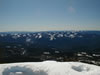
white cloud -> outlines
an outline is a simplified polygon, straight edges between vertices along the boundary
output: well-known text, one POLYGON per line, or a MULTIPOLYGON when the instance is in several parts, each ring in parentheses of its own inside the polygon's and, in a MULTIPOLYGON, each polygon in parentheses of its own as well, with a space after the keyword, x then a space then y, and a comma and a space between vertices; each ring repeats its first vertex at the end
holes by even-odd
POLYGON ((68 9, 69 12, 74 13, 76 11, 74 7, 70 6, 68 9))

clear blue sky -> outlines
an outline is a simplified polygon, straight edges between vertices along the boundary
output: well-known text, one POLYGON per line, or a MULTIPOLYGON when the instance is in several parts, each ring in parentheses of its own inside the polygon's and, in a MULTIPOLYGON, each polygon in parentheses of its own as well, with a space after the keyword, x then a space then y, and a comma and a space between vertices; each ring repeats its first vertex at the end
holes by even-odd
POLYGON ((0 0, 0 32, 5 31, 41 31, 58 30, 100 30, 100 0, 0 0))

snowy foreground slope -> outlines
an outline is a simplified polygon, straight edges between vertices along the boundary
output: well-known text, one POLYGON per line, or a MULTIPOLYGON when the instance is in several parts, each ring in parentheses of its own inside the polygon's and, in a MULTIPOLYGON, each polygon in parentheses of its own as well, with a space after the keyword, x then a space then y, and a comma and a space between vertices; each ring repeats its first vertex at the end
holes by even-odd
POLYGON ((0 75, 100 75, 100 67, 98 66, 86 64, 78 62, 63 62, 49 61, 46 61, 42 62, 33 62, 29 63, 31 62, 25 63, 19 63, 5 64, 0 64, 0 75))

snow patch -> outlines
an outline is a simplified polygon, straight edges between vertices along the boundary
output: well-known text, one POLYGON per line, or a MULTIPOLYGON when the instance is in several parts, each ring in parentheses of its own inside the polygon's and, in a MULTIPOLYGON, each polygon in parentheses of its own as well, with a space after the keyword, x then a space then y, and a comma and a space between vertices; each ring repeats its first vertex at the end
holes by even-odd
POLYGON ((12 67, 4 69, 4 70, 2 74, 3 75, 47 75, 46 72, 42 71, 33 71, 32 69, 24 67, 23 67, 16 66, 12 67))
POLYGON ((86 71, 87 73, 90 69, 90 68, 83 65, 79 65, 81 66, 72 66, 72 69, 79 72, 85 71, 84 72, 86 71))
POLYGON ((100 67, 98 66, 86 64, 77 62, 62 62, 50 61, 46 61, 44 62, 34 62, 20 63, 3 64, 0 64, 0 75, 100 75, 100 67))

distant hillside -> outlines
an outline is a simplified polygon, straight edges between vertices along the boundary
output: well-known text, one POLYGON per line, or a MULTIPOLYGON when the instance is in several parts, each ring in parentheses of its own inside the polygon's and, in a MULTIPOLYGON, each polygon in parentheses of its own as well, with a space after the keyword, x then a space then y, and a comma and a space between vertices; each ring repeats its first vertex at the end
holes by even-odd
POLYGON ((12 55, 16 56, 25 55, 23 56, 32 55, 39 55, 45 51, 54 52, 54 51, 67 52, 77 52, 81 51, 92 52, 100 52, 100 31, 49 31, 47 32, 1 32, 0 35, 0 46, 1 56, 12 56, 12 55))

